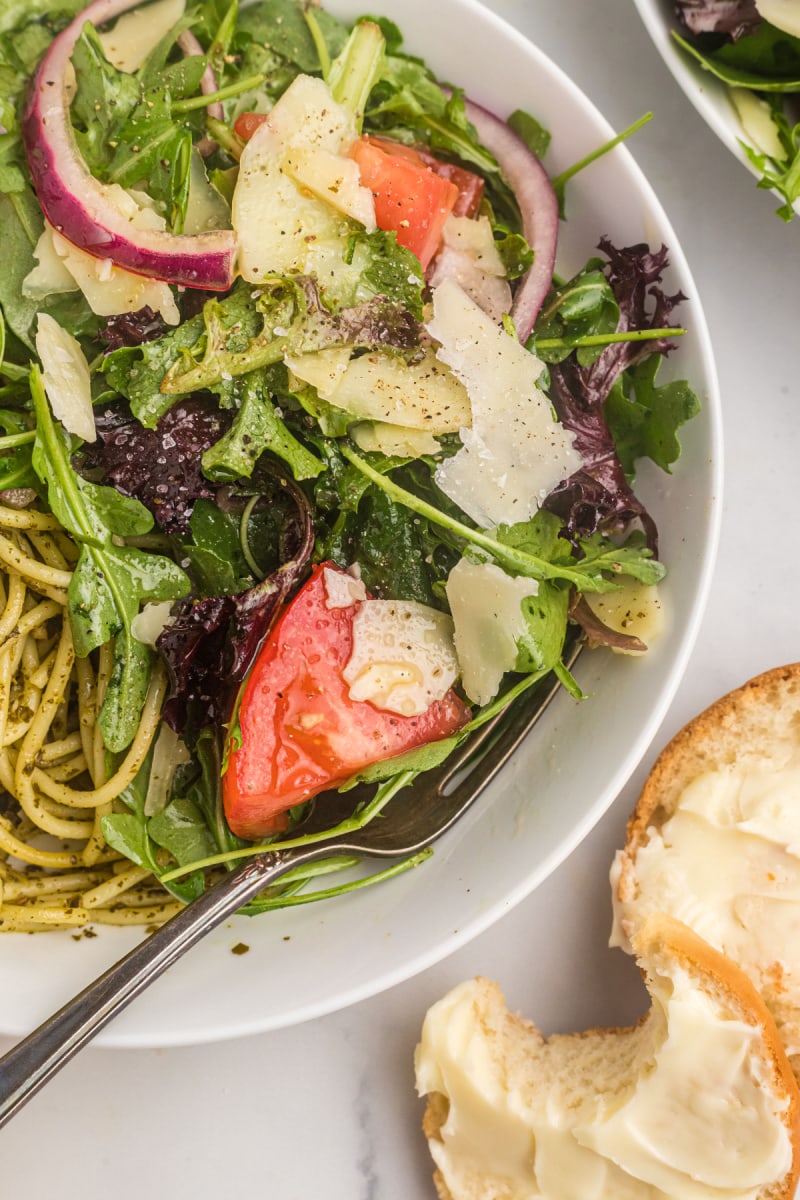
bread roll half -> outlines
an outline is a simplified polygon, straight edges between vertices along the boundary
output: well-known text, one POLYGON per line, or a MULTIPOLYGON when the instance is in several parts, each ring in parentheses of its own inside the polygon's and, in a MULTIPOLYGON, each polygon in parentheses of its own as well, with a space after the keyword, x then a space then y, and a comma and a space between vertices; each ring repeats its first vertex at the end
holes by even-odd
POLYGON ((714 703, 679 732, 658 757, 629 822, 625 849, 617 854, 611 875, 615 917, 611 943, 629 950, 637 929, 652 912, 670 912, 735 961, 748 973, 771 1010, 796 1074, 800 1079, 800 664, 791 664, 762 674, 714 703))
POLYGON ((544 1038, 533 1024, 507 1011, 499 987, 481 978, 457 987, 427 1013, 416 1057, 417 1088, 428 1100, 423 1127, 436 1165, 435 1182, 441 1200, 691 1200, 790 1200, 800 1169, 800 1101, 797 1085, 769 1012, 750 981, 738 968, 677 921, 654 915, 636 933, 633 944, 653 999, 649 1013, 634 1027, 544 1038))

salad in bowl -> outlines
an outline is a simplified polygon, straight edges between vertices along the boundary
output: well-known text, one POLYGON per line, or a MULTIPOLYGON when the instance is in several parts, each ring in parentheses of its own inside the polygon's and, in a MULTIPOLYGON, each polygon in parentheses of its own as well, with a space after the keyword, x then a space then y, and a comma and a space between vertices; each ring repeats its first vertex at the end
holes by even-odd
MULTIPOLYGON (((0 931, 95 930, 103 924, 152 927, 194 898, 239 860, 302 834, 304 821, 332 789, 354 789, 355 815, 366 821, 428 770, 531 687, 554 677, 576 701, 588 692, 563 661, 575 637, 597 650, 607 679, 658 652, 663 580, 671 565, 646 494, 680 456, 679 428, 701 409, 691 384, 663 364, 685 334, 674 313, 686 297, 669 282, 671 248, 601 228, 565 256, 557 243, 588 172, 601 180, 618 138, 596 136, 556 172, 543 166, 551 135, 540 114, 518 106, 503 119, 415 55, 392 18, 279 0, 239 7, 219 0, 97 0, 87 8, 58 0, 8 8, 0 17, 0 216, 8 262, 1 282, 0 552, 3 561, 0 931)), ((333 859, 263 892, 247 913, 326 903, 417 865, 421 856, 373 876, 333 859)), ((671 680, 686 650, 683 639, 666 674, 671 680)), ((456 3, 476 25, 488 18, 456 3)))
POLYGON ((777 213, 784 221, 791 221, 800 192, 797 93, 800 89, 800 4, 795 0, 680 0, 672 3, 635 0, 639 13, 661 54, 692 103, 729 148, 758 179, 758 186, 771 191, 781 200, 777 213))

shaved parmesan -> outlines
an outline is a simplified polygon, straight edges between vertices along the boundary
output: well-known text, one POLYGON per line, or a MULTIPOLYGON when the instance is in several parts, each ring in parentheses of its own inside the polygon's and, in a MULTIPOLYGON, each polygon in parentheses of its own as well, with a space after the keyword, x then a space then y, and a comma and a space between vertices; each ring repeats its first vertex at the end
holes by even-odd
POLYGON ((305 188, 327 204, 362 224, 369 233, 377 229, 372 192, 360 184, 360 173, 356 161, 319 146, 302 146, 290 148, 283 161, 282 168, 301 187, 305 188))
POLYGON ((152 816, 162 811, 169 801, 174 774, 178 766, 189 764, 191 757, 183 741, 166 723, 162 723, 154 745, 152 761, 145 800, 144 809, 145 816, 152 816))
POLYGON ((436 288, 446 279, 453 279, 493 320, 498 321, 512 308, 511 287, 506 277, 505 268, 496 246, 491 225, 487 217, 472 218, 458 217, 451 214, 446 221, 443 231, 443 244, 434 260, 428 280, 430 288, 436 288))
MULTIPOLYGON (((171 288, 165 282, 136 274, 116 266, 108 259, 97 258, 75 246, 47 223, 34 251, 38 263, 23 281, 22 290, 24 295, 39 299, 51 294, 81 290, 94 314, 105 316, 134 312, 146 306, 161 314, 168 324, 177 325, 181 319, 171 288)), ((142 227, 150 227, 149 218, 143 217, 142 227)))
POLYGON ((462 558, 450 572, 446 586, 446 593, 454 623, 454 639, 463 687, 469 699, 479 705, 486 704, 496 695, 504 674, 515 667, 517 656, 517 643, 526 632, 527 624, 522 608, 523 601, 538 592, 538 582, 525 577, 513 578, 493 563, 474 563, 462 558))
POLYGON ((37 242, 33 252, 36 264, 23 280, 21 288, 23 296, 35 300, 40 300, 52 295, 78 291, 78 284, 56 251, 53 240, 53 228, 46 222, 45 227, 37 242))
POLYGON ((436 288, 446 279, 453 279, 476 304, 494 321, 499 322, 512 306, 512 295, 510 285, 506 279, 483 271, 476 265, 471 257, 445 244, 437 255, 430 273, 428 282, 431 287, 436 288))
POLYGON ((443 227, 443 239, 444 245, 470 257, 477 268, 489 275, 505 277, 506 271, 495 242, 491 224, 487 217, 469 218, 455 216, 451 214, 443 227))
POLYGON ((53 238, 55 250, 83 293, 93 312, 101 316, 135 312, 146 306, 161 314, 168 324, 177 325, 181 319, 172 291, 165 282, 132 273, 113 264, 110 260, 97 258, 86 253, 53 230, 53 238))
POLYGON ((210 182, 202 156, 195 148, 191 155, 190 174, 190 183, 183 229, 184 234, 199 234, 216 229, 229 229, 231 225, 231 216, 229 204, 215 186, 210 182))
POLYGON ((365 601, 367 597, 366 588, 359 578, 325 567, 323 573, 326 596, 326 608, 335 609, 350 607, 357 602, 365 601))
POLYGON ((285 364, 296 380, 314 387, 320 397, 324 398, 333 394, 344 376, 351 358, 351 351, 348 346, 327 348, 319 351, 300 354, 287 354, 284 358, 285 364))
MULTIPOLYGON (((603 594, 591 593, 584 594, 585 601, 604 624, 617 632, 637 637, 649 647, 663 634, 667 622, 659 589, 655 586, 644 584, 631 578, 625 578, 617 590, 603 594)), ((636 654, 639 652, 613 647, 616 653, 636 654)))
POLYGON ((246 281, 257 284, 272 274, 296 271, 317 275, 323 287, 356 285, 360 268, 344 263, 344 238, 353 230, 352 213, 371 230, 375 228, 374 203, 370 192, 361 186, 344 154, 358 136, 352 115, 335 101, 324 80, 299 74, 281 96, 243 150, 232 205, 232 220, 239 244, 238 270, 246 281), (339 192, 330 190, 341 180, 339 192))
POLYGON ((800 38, 800 0, 756 0, 756 8, 765 21, 791 35, 800 38))
POLYGON ((185 0, 156 0, 156 2, 121 16, 110 32, 100 32, 98 36, 107 59, 119 70, 128 73, 137 72, 151 52, 182 17, 185 9, 185 0))
POLYGON ((92 404, 89 367, 79 343, 48 314, 39 312, 36 337, 36 349, 42 364, 42 381, 47 398, 54 415, 63 425, 66 430, 89 442, 95 441, 97 437, 92 404))
POLYGON ((472 413, 472 428, 459 431, 464 448, 436 468, 435 481, 442 490, 483 528, 529 520, 555 485, 581 467, 581 459, 573 444, 573 435, 555 419, 548 397, 535 386, 544 364, 493 322, 454 280, 446 280, 433 292, 434 316, 425 328, 440 345, 436 356, 449 367, 467 389, 472 413))
POLYGON ((391 423, 362 421, 349 427, 348 434, 359 448, 367 452, 377 452, 390 456, 417 458, 427 455, 437 455, 441 448, 435 437, 426 431, 407 428, 391 423))
POLYGON ((153 602, 145 604, 141 611, 135 615, 131 623, 131 632, 138 641, 155 648, 158 637, 174 620, 170 614, 174 603, 170 600, 165 601, 153 602))
POLYGON ((773 111, 769 103, 748 88, 740 87, 728 87, 728 94, 744 132, 757 150, 780 162, 783 158, 785 153, 773 115, 773 111))
POLYGON ((443 699, 457 677, 458 667, 453 641, 453 623, 448 615, 418 602, 367 599, 361 604, 353 620, 353 642, 351 656, 343 672, 344 680, 350 684, 349 695, 352 700, 370 702, 378 708, 407 717, 423 714, 435 701, 443 699))
POLYGON ((355 420, 373 420, 407 428, 423 430, 432 435, 455 432, 471 423, 469 398, 464 387, 446 365, 438 362, 433 350, 427 349, 418 361, 408 364, 394 353, 374 351, 352 359, 343 366, 340 349, 301 355, 287 355, 284 362, 298 378, 315 386, 320 398, 352 415, 355 420))

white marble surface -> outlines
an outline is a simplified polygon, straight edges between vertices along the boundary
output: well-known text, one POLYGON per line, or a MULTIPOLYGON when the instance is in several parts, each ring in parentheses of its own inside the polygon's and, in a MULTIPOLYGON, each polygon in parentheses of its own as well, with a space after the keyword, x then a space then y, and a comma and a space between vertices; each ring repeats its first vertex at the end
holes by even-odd
POLYGON ((512 1006, 533 1017, 546 1032, 628 1021, 640 1013, 646 1000, 634 966, 619 952, 605 949, 610 917, 607 871, 646 767, 658 747, 699 708, 761 670, 800 657, 796 604, 800 588, 795 485, 800 432, 797 384, 800 232, 772 216, 772 202, 703 125, 651 47, 630 4, 615 0, 491 0, 489 6, 523 31, 573 76, 617 128, 651 108, 657 116, 631 147, 666 206, 692 266, 715 342, 724 401, 727 481, 720 555, 707 614, 684 682, 642 767, 599 826, 548 882, 488 932, 442 963, 388 993, 335 1015, 285 1031, 220 1044, 160 1051, 85 1050, 2 1131, 2 1195, 90 1200, 112 1193, 117 1200, 254 1195, 290 1200, 422 1200, 433 1195, 427 1151, 419 1129, 422 1106, 413 1089, 412 1053, 425 1009, 451 985, 478 972, 499 980, 512 1006))

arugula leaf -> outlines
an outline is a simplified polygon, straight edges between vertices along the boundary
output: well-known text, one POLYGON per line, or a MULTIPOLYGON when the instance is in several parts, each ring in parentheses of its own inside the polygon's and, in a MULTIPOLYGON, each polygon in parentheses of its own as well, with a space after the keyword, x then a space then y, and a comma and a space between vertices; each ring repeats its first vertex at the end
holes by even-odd
POLYGON ((627 127, 618 134, 596 148, 556 176, 551 179, 553 189, 558 201, 559 215, 562 220, 566 218, 566 185, 575 176, 593 163, 607 154, 615 147, 625 141, 651 120, 653 116, 653 112, 648 112, 627 127))
POLYGON ((163 414, 179 399, 180 395, 167 395, 161 392, 160 385, 167 371, 179 357, 197 344, 203 334, 204 324, 202 314, 183 322, 166 336, 148 341, 139 346, 125 346, 106 355, 102 367, 111 387, 129 401, 134 416, 147 428, 154 428, 163 414))
MULTIPOLYGON (((101 818, 102 831, 108 845, 138 865, 147 869, 160 879, 166 868, 159 860, 158 847, 151 838, 148 828, 149 820, 145 812, 145 805, 152 762, 152 748, 135 778, 115 801, 115 811, 101 818)), ((188 903, 202 893, 205 885, 202 872, 197 871, 182 878, 180 882, 166 881, 163 885, 171 893, 184 902, 188 903)))
POLYGON ((202 467, 206 475, 213 479, 250 478, 258 458, 268 450, 285 461, 297 480, 313 478, 325 470, 325 465, 300 443, 288 429, 277 409, 270 399, 263 370, 252 372, 242 378, 239 410, 229 431, 202 455, 202 467))
MULTIPOLYGON (((583 556, 580 563, 592 572, 604 572, 611 578, 627 575, 647 585, 652 585, 661 581, 667 572, 664 564, 652 557, 652 553, 646 543, 646 536, 637 530, 632 532, 623 545, 618 545, 598 532, 580 541, 579 545, 583 556)), ((612 584, 607 590, 613 590, 616 584, 612 584)))
POLYGON ((800 80, 800 39, 770 23, 764 19, 745 36, 734 39, 727 39, 713 52, 716 63, 723 63, 731 67, 749 71, 768 79, 785 79, 800 80))
MULTIPOLYGON (((263 0, 258 4, 244 7, 238 19, 237 36, 246 35, 255 43, 268 44, 269 49, 296 68, 296 72, 315 73, 320 71, 319 53, 303 14, 303 8, 293 0, 263 0)), ((340 53, 348 37, 347 27, 323 8, 314 8, 314 15, 331 57, 340 53)))
MULTIPOLYGON (((419 527, 410 511, 394 503, 382 492, 372 487, 365 496, 357 511, 345 525, 336 543, 330 546, 331 555, 342 567, 358 561, 365 585, 370 593, 380 598, 415 600, 427 605, 435 604, 431 575, 425 561, 419 527)), ((322 548, 319 544, 316 553, 321 553, 322 548)))
POLYGON ((232 833, 226 821, 222 799, 222 775, 219 739, 213 731, 206 730, 200 734, 195 747, 195 757, 199 770, 190 786, 184 789, 185 797, 192 801, 202 813, 219 852, 223 852, 239 849, 247 843, 232 833))
POLYGON ((495 532, 499 543, 555 564, 569 565, 574 556, 572 546, 561 535, 561 525, 558 517, 544 509, 540 509, 529 520, 511 525, 500 525, 495 532))
POLYGON ((782 97, 773 93, 762 98, 770 107, 770 114, 782 153, 774 157, 755 148, 742 140, 740 144, 751 163, 762 175, 757 187, 776 191, 783 199, 784 203, 775 211, 786 222, 792 220, 795 214, 794 205, 800 197, 800 125, 793 124, 782 110, 782 97))
POLYGON ((507 124, 521 139, 537 158, 543 158, 546 153, 551 141, 551 133, 539 121, 526 111, 518 109, 511 113, 507 120, 507 124))
POLYGON ((418 320, 422 320, 423 312, 422 294, 425 287, 425 281, 419 260, 413 253, 398 244, 395 232, 376 230, 372 233, 358 232, 351 236, 345 259, 348 263, 354 261, 357 249, 363 250, 358 260, 364 263, 359 282, 359 290, 364 289, 375 295, 379 295, 409 312, 418 320))
POLYGON ((394 757, 371 764, 351 777, 336 790, 346 792, 360 784, 371 784, 391 778, 407 771, 412 771, 417 774, 440 766, 463 741, 463 736, 458 734, 412 749, 394 757))
POLYGON ((504 268, 507 279, 512 281, 522 276, 531 267, 534 257, 534 253, 523 235, 512 231, 506 225, 496 221, 493 225, 494 244, 504 268))
MULTIPOLYGON (((541 360, 552 365, 561 362, 569 356, 580 339, 589 335, 612 333, 617 329, 620 311, 613 291, 597 260, 591 260, 584 269, 549 295, 538 317, 530 346, 541 360), (542 348, 538 342, 551 338, 561 339, 564 344, 558 348, 542 348)), ((578 351, 577 360, 581 366, 589 366, 602 352, 603 346, 589 348, 581 347, 578 351)))
POLYGON ((11 132, 0 133, 0 192, 8 195, 22 192, 26 189, 27 179, 24 167, 21 143, 19 136, 11 132))
POLYGON ((235 594, 252 585, 254 581, 240 547, 239 534, 239 521, 209 500, 201 499, 195 505, 189 524, 192 541, 182 543, 182 551, 189 559, 201 596, 222 596, 235 594))
POLYGON ((169 852, 179 865, 184 865, 205 857, 215 852, 217 847, 201 811, 189 797, 177 797, 169 802, 161 812, 151 817, 147 824, 147 832, 151 840, 169 852))
POLYGON ((114 656, 111 680, 98 720, 106 746, 113 752, 123 751, 135 734, 148 685, 152 660, 152 652, 132 635, 131 624, 143 601, 175 599, 188 593, 191 583, 186 575, 171 559, 116 543, 115 539, 141 534, 152 527, 152 517, 139 502, 81 479, 70 465, 70 439, 52 417, 38 366, 31 368, 31 394, 37 421, 37 432, 32 465, 46 488, 50 507, 64 527, 80 545, 80 552, 70 585, 68 606, 77 655, 84 658, 94 649, 114 639, 114 656))
POLYGON ((605 403, 605 415, 616 446, 618 456, 628 479, 634 477, 636 460, 646 456, 667 472, 680 455, 681 448, 677 438, 677 429, 699 412, 700 406, 696 395, 685 379, 659 385, 655 382, 661 363, 660 356, 655 355, 632 369, 628 374, 632 391, 619 380, 605 403))
POLYGON ((568 626, 569 590, 544 580, 539 585, 537 594, 526 598, 522 603, 522 610, 526 623, 526 632, 517 644, 517 658, 515 670, 527 673, 551 671, 561 660, 568 626))
MULTIPOLYGON (((328 468, 316 484, 314 494, 317 510, 314 561, 333 560, 343 567, 358 561, 366 588, 379 598, 416 600, 427 605, 442 606, 440 585, 458 556, 449 547, 441 531, 404 505, 396 503, 343 457, 338 446, 321 443, 320 447, 328 468)), ((382 474, 403 465, 407 460, 370 453, 370 468, 382 474)))
POLYGON ((43 18, 62 24, 86 7, 85 0, 4 0, 0 12, 0 34, 18 29, 29 22, 43 18))
POLYGON ((161 205, 173 231, 182 232, 188 199, 193 135, 191 125, 185 117, 176 117, 173 103, 197 94, 206 65, 206 58, 194 55, 164 68, 153 83, 142 91, 139 101, 124 123, 119 125, 115 136, 116 148, 107 170, 107 180, 129 188, 145 182, 147 194, 161 205))
MULTIPOLYGON (((12 410, 0 410, 0 425, 7 437, 0 437, 0 491, 15 488, 32 488, 38 490, 39 481, 32 467, 32 433, 29 429, 25 414, 12 410), (13 444, 19 438, 19 444, 13 444)), ((0 311, 0 332, 3 328, 2 314, 0 311)), ((0 363, 3 356, 0 351, 0 363)))
POLYGON ((714 76, 730 86, 751 88, 757 91, 794 93, 800 91, 800 41, 764 22, 754 34, 707 54, 674 31, 672 36, 681 48, 714 76))
POLYGON ((22 282, 35 265, 33 251, 43 228, 41 212, 31 189, 26 186, 23 191, 0 195, 0 226, 3 231, 3 270, 0 274, 0 303, 8 326, 22 343, 29 349, 33 350, 32 326, 36 313, 42 306, 22 293, 22 282))
MULTIPOLYGON (((354 25, 342 50, 330 65, 323 64, 323 73, 334 98, 353 118, 357 132, 361 133, 365 106, 382 67, 385 56, 385 41, 379 25, 363 19, 354 25)), ((307 11, 305 17, 312 27, 312 33, 318 27, 315 19, 310 23, 307 11)))
POLYGON ((137 79, 131 74, 119 71, 108 62, 95 27, 87 21, 73 51, 72 58, 77 87, 70 109, 70 116, 82 155, 93 174, 102 175, 113 156, 115 141, 120 127, 130 115, 141 97, 137 79))
MULTIPOLYGON (((523 600, 522 609, 526 624, 526 632, 517 644, 517 659, 515 669, 526 673, 551 671, 560 661, 567 633, 570 589, 557 581, 540 580, 536 594, 523 600)), ((561 521, 547 510, 539 510, 529 521, 512 526, 502 526, 496 531, 499 542, 552 562, 568 564, 573 561, 571 547, 560 535, 561 521)))

